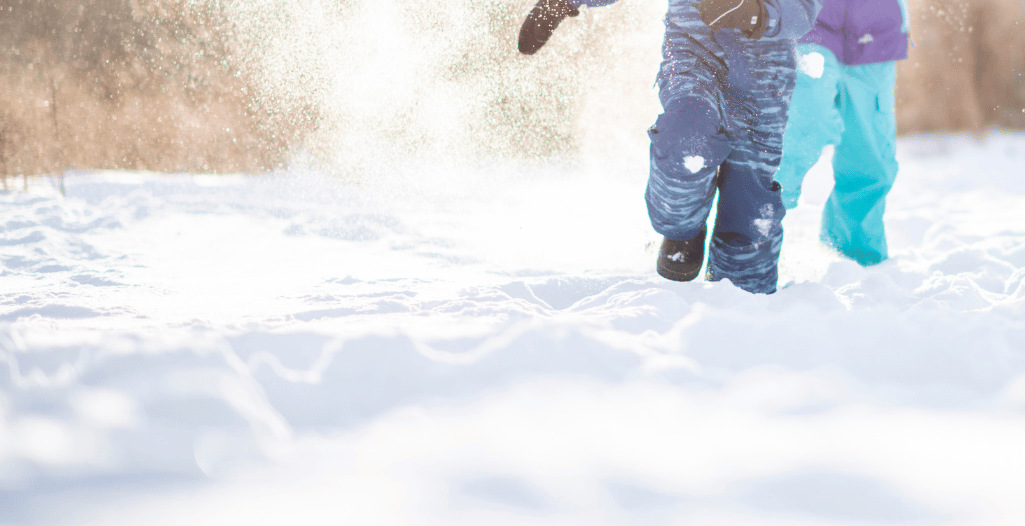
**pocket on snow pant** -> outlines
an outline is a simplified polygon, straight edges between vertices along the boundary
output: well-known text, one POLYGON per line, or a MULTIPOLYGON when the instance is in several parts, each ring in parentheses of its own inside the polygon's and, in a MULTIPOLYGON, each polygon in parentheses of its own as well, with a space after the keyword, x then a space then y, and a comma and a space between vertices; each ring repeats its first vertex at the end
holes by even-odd
MULTIPOLYGON (((876 96, 876 111, 873 117, 874 131, 876 135, 875 139, 884 165, 896 164, 896 127, 895 104, 893 95, 888 93, 881 93, 876 96)), ((895 176, 896 166, 891 170, 895 176)))

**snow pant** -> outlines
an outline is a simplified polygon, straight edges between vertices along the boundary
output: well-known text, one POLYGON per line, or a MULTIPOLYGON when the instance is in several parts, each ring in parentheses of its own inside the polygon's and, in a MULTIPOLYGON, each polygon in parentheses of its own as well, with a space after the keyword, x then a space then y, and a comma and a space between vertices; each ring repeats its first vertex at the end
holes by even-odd
POLYGON ((794 85, 796 59, 791 41, 750 40, 731 28, 715 34, 700 20, 696 0, 672 0, 666 22, 664 58, 658 80, 660 99, 664 110, 650 130, 650 175, 645 198, 653 229, 670 240, 686 240, 699 234, 707 219, 718 190, 718 209, 709 249, 707 279, 713 281, 725 279, 752 293, 772 293, 777 289, 778 263, 783 234, 781 222, 785 212, 778 186, 772 179, 781 159, 788 108, 794 85))
POLYGON ((828 48, 815 45, 799 45, 800 64, 796 87, 784 142, 784 157, 775 179, 782 185, 784 204, 789 208, 796 207, 804 176, 819 159, 825 146, 834 144, 833 168, 835 185, 823 210, 821 236, 823 242, 863 265, 877 264, 888 257, 883 219, 886 197, 892 187, 897 173, 894 98, 896 65, 893 61, 855 66, 843 65, 828 48))

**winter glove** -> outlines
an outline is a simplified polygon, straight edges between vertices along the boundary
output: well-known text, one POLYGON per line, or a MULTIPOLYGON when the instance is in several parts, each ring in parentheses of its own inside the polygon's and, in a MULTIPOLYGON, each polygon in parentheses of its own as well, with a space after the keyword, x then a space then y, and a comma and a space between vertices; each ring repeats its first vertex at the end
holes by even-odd
POLYGON ((703 0, 699 6, 699 12, 702 20, 714 33, 727 28, 739 29, 747 38, 759 40, 766 32, 768 20, 768 13, 763 0, 703 0))
POLYGON ((527 55, 533 55, 549 40, 555 29, 567 16, 576 17, 580 11, 566 0, 539 0, 529 13, 521 28, 518 47, 520 52, 527 55))

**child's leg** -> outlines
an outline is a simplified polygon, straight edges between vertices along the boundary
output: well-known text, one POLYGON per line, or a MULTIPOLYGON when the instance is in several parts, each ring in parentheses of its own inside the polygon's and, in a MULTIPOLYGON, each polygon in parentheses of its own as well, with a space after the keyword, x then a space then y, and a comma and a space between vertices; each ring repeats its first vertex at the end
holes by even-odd
POLYGON ((842 73, 840 64, 834 54, 826 48, 818 45, 803 44, 798 46, 798 69, 795 89, 784 139, 783 159, 774 179, 782 186, 783 202, 788 209, 797 206, 803 178, 819 159, 825 146, 839 144, 844 127, 843 120, 837 107, 838 85, 842 73))
POLYGON ((749 165, 750 153, 738 149, 725 163, 720 172, 720 190, 716 223, 708 257, 708 281, 728 279, 735 285, 749 292, 767 294, 775 292, 778 279, 778 262, 782 245, 783 233, 781 223, 785 212, 778 183, 773 182, 771 171, 751 171, 749 165))
POLYGON ((888 255, 883 219, 886 197, 893 185, 898 169, 896 154, 896 128, 894 106, 894 88, 896 76, 896 65, 893 61, 859 66, 845 66, 842 81, 840 107, 846 127, 835 153, 833 164, 836 184, 824 208, 822 234, 822 240, 863 265, 876 264, 886 259, 888 255))
POLYGON ((750 77, 755 80, 745 91, 736 91, 735 95, 749 111, 733 113, 734 149, 720 170, 718 213, 709 255, 708 270, 710 280, 728 279, 735 285, 752 293, 771 293, 776 290, 779 258, 783 234, 781 223, 785 213, 779 184, 772 179, 781 162, 784 131, 787 123, 788 109, 794 87, 794 57, 790 45, 743 41, 741 53, 731 54, 730 66, 736 71, 749 67, 750 77))
POLYGON ((719 60, 708 50, 718 48, 708 28, 701 21, 696 10, 696 4, 674 3, 668 19, 663 63, 659 79, 661 100, 665 111, 650 130, 650 174, 646 195, 650 220, 656 232, 672 240, 687 240, 699 234, 707 219, 715 193, 715 178, 719 166, 729 154, 731 147, 725 133, 720 109, 721 89, 717 79, 725 75, 712 69, 719 60), (676 12, 672 10, 690 9, 694 14, 676 12))

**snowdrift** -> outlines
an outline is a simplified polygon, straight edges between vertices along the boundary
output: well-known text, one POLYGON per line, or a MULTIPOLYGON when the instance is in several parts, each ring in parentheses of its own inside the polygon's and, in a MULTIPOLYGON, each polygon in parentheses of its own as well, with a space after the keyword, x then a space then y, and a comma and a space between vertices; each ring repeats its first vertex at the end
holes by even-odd
POLYGON ((42 184, 0 196, 0 524, 712 524, 1019 524, 1025 517, 1020 491, 1025 478, 1025 183, 1020 176, 1025 136, 997 132, 981 142, 959 136, 906 139, 900 143, 902 171, 887 212, 893 260, 864 270, 817 243, 817 218, 830 187, 825 162, 810 174, 801 206, 787 216, 781 291, 771 296, 750 295, 727 283, 669 283, 652 271, 657 240, 645 221, 642 174, 569 165, 519 169, 509 165, 388 171, 358 187, 310 172, 228 177, 110 172, 82 173, 68 179, 67 199, 42 184))

